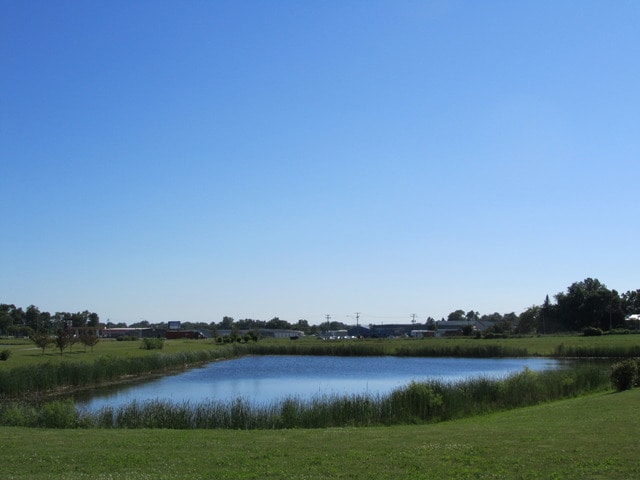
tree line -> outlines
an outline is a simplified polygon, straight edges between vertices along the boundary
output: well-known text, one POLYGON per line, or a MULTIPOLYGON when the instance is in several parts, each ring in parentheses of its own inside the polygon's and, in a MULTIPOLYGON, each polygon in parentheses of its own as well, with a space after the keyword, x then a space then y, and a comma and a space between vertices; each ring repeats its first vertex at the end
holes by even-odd
MULTIPOLYGON (((548 295, 540 305, 532 305, 519 314, 514 312, 502 314, 496 312, 482 315, 474 310, 466 311, 459 309, 450 313, 446 320, 465 320, 470 324, 480 324, 497 333, 514 333, 519 334, 538 333, 579 332, 591 327, 605 331, 628 327, 626 319, 629 315, 640 313, 640 289, 619 294, 615 289, 610 289, 597 279, 588 278, 572 284, 565 291, 555 294, 552 302, 548 295)), ((131 324, 109 322, 101 324, 98 314, 87 311, 74 313, 60 312, 53 314, 41 311, 32 304, 24 310, 11 304, 0 304, 0 335, 11 335, 30 336, 36 333, 54 334, 62 328, 105 327, 146 327, 167 328, 167 323, 151 323, 145 320, 131 324)), ((298 330, 308 334, 315 334, 322 331, 347 329, 351 327, 343 322, 327 321, 317 325, 309 325, 307 320, 301 319, 294 323, 275 317, 270 320, 240 319, 226 316, 219 322, 182 322, 183 328, 189 329, 241 331, 265 328, 298 330)), ((416 323, 416 327, 437 328, 437 322, 429 316, 424 324, 416 323)))
POLYGON ((86 311, 73 313, 69 312, 57 312, 54 314, 45 311, 41 311, 38 307, 31 305, 24 310, 20 307, 17 307, 13 304, 8 304, 0 303, 0 334, 4 335, 25 336, 30 336, 35 333, 46 333, 53 334, 62 328, 66 329, 92 327, 98 328, 100 325, 100 319, 97 313, 86 311))
POLYGON ((518 315, 513 312, 502 315, 498 313, 480 316, 478 312, 472 311, 457 310, 449 314, 447 320, 466 320, 471 324, 489 325, 489 330, 498 333, 513 333, 518 334, 537 333, 541 334, 567 332, 582 332, 588 329, 597 329, 604 331, 633 327, 640 328, 640 323, 627 321, 628 316, 640 313, 640 289, 619 294, 615 289, 610 289, 597 279, 588 278, 581 281, 572 283, 566 290, 553 296, 553 302, 546 296, 542 304, 529 307, 518 315))

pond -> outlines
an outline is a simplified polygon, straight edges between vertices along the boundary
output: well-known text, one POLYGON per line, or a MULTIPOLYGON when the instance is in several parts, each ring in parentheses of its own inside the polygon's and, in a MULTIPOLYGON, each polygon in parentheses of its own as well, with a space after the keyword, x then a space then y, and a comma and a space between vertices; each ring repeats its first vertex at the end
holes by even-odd
POLYGON ((543 358, 492 358, 488 359, 450 358, 378 357, 285 356, 252 356, 231 360, 215 362, 179 373, 143 382, 93 390, 76 397, 76 405, 80 410, 96 411, 106 406, 117 407, 136 401, 162 400, 176 403, 189 402, 219 401, 226 402, 241 398, 254 405, 267 404, 289 397, 312 398, 320 396, 361 394, 376 395, 386 394, 413 381, 440 380, 453 382, 475 377, 500 378, 527 368, 536 371, 558 368, 563 364, 558 360, 543 358))

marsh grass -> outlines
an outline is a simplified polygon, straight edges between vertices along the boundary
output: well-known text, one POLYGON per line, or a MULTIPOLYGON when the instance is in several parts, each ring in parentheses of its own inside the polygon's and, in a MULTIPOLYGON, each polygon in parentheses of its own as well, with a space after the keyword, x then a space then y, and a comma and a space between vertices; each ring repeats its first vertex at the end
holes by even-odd
POLYGON ((92 363, 68 361, 56 362, 47 362, 36 365, 22 365, 9 370, 0 370, 0 396, 6 398, 16 397, 20 395, 44 393, 67 387, 88 387, 114 381, 131 376, 138 376, 154 373, 160 373, 220 359, 232 358, 238 355, 234 348, 220 347, 208 350, 200 350, 172 353, 168 354, 158 353, 151 355, 130 357, 124 356, 107 355, 96 358, 92 363))
POLYGON ((205 429, 272 429, 350 427, 431 423, 537 404, 611 388, 606 370, 597 365, 580 365, 570 369, 535 372, 527 369, 501 379, 477 378, 455 383, 441 381, 413 382, 386 395, 321 396, 308 400, 290 396, 264 405, 254 405, 242 398, 227 402, 210 401, 193 404, 188 402, 176 403, 160 401, 133 402, 117 408, 105 407, 93 414, 76 410, 71 400, 49 402, 39 406, 13 403, 0 406, 0 425, 61 428, 120 428, 205 429))
POLYGON ((623 480, 640 478, 637 442, 640 420, 636 410, 640 399, 640 388, 618 393, 606 392, 492 414, 433 424, 348 428, 269 430, 96 429, 63 429, 0 427, 3 442, 1 478, 10 479, 49 480, 88 479, 116 480, 169 479, 305 479, 320 480, 330 478, 393 480, 402 479, 552 479, 575 480, 592 479, 623 480))
MULTIPOLYGON (((558 357, 581 358, 619 358, 640 357, 640 340, 634 344, 620 345, 599 345, 595 344, 581 345, 567 345, 564 343, 559 344, 554 351, 554 356, 558 357)), ((633 336, 632 339, 637 339, 637 336, 633 336)))
MULTIPOLYGON (((312 339, 297 341, 268 340, 255 343, 221 345, 205 344, 196 342, 184 343, 165 342, 163 352, 142 350, 135 346, 124 348, 121 342, 101 342, 99 346, 105 354, 96 356, 89 354, 44 356, 31 353, 27 357, 23 350, 14 350, 10 368, 0 368, 0 399, 31 395, 47 394, 62 389, 85 388, 129 378, 163 373, 173 370, 220 359, 228 359, 246 355, 321 355, 344 356, 375 356, 388 355, 422 357, 460 357, 475 358, 547 355, 558 357, 596 357, 621 358, 640 356, 639 337, 634 335, 595 337, 561 337, 490 340, 461 339, 415 340, 379 340, 322 342, 312 339), (176 351, 166 349, 185 349, 176 351)), ((4 366, 10 362, 0 362, 4 366)))

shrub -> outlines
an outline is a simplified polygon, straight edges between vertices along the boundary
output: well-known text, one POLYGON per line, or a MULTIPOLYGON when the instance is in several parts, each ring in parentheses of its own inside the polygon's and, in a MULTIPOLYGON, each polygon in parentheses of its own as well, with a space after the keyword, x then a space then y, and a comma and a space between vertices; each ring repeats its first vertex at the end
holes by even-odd
POLYGON ((0 361, 5 361, 9 359, 12 353, 11 350, 6 349, 1 351, 0 352, 0 361))
POLYGON ((0 424, 3 426, 10 426, 33 427, 37 424, 35 420, 37 413, 35 408, 16 404, 7 404, 0 407, 0 424))
POLYGON ((156 350, 154 349, 160 350, 164 347, 164 338, 143 338, 141 344, 140 348, 148 350, 156 350))
POLYGON ((134 336, 126 335, 123 335, 116 337, 116 341, 134 341, 138 340, 138 337, 134 336))
POLYGON ((586 327, 583 331, 583 335, 586 336, 601 336, 603 333, 602 329, 595 327, 586 327))
POLYGON ((608 334, 611 335, 627 335, 632 333, 631 330, 630 330, 626 328, 616 328, 608 331, 608 334))
POLYGON ((504 339, 508 338, 508 334, 506 333, 490 332, 486 332, 488 333, 484 334, 483 338, 488 339, 504 339))
POLYGON ((56 401, 44 404, 39 413, 38 418, 38 426, 46 428, 72 428, 77 427, 77 415, 74 404, 72 400, 68 400, 64 401, 56 401))
POLYGON ((411 382, 408 386, 399 389, 395 391, 389 396, 391 411, 403 421, 422 421, 430 419, 436 415, 443 403, 442 395, 436 392, 432 385, 420 382, 411 382))
POLYGON ((612 365, 610 376, 613 386, 619 391, 627 390, 633 388, 638 382, 638 362, 633 359, 628 359, 612 365))

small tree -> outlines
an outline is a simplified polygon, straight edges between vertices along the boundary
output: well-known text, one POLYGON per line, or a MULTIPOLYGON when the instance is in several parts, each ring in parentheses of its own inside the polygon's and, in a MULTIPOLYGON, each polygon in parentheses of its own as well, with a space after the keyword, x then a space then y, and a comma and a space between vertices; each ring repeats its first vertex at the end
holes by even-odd
POLYGON ((62 328, 58 330, 55 340, 56 347, 60 349, 60 354, 62 355, 65 348, 70 345, 71 339, 71 335, 68 329, 62 328))
POLYGON ((53 344, 53 339, 46 333, 42 332, 38 332, 30 335, 30 340, 37 346, 42 349, 43 356, 46 348, 53 344))
POLYGON ((91 352, 93 352, 93 347, 100 341, 100 337, 96 335, 93 330, 87 330, 81 334, 80 339, 85 348, 85 353, 87 347, 91 347, 91 352))
POLYGON ((632 388, 638 383, 638 362, 634 359, 627 359, 613 365, 611 370, 610 377, 614 387, 619 391, 627 390, 632 388))

